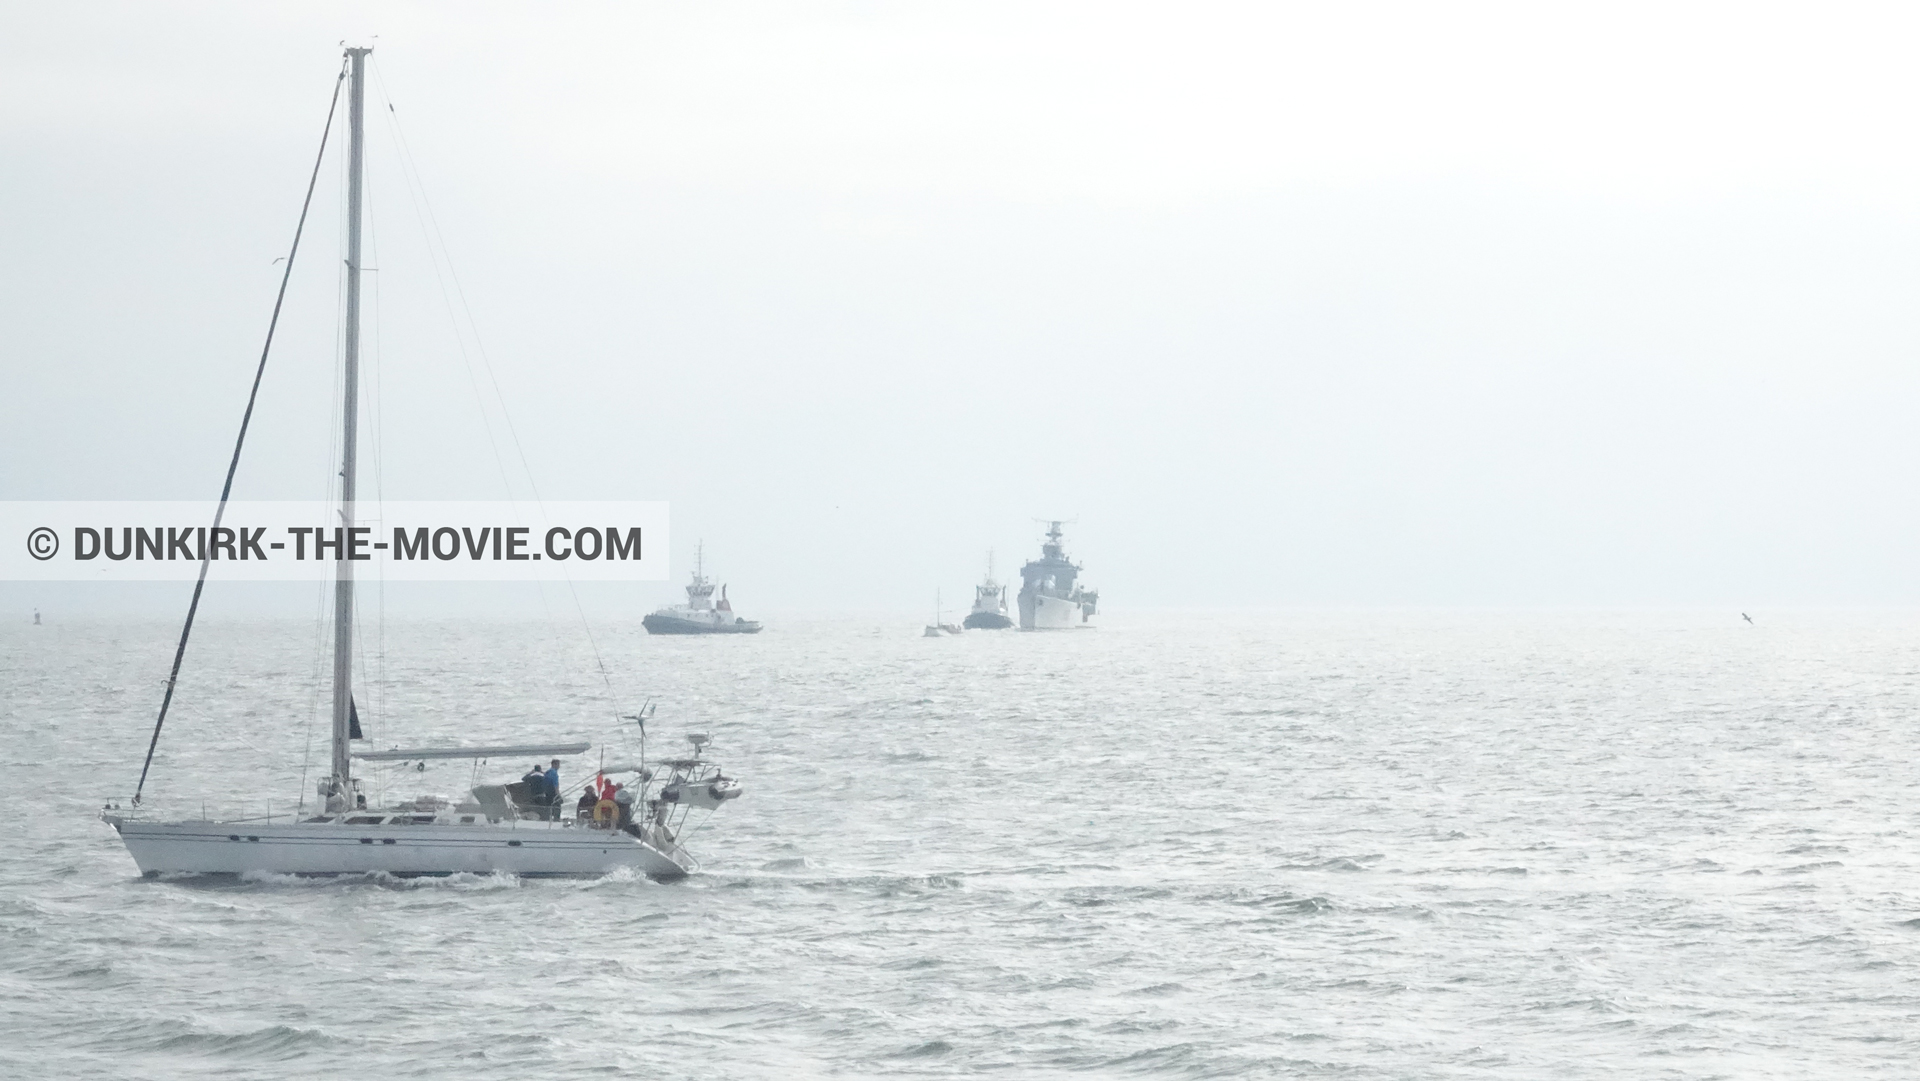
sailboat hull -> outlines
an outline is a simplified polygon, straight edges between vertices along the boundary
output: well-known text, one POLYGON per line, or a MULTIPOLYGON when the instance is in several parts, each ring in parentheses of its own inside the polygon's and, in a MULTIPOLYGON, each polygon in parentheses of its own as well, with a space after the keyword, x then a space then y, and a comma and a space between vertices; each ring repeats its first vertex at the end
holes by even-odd
POLYGON ((627 870, 662 879, 684 876, 693 861, 675 844, 664 850, 621 831, 536 824, 345 825, 338 823, 152 822, 109 818, 143 875, 257 873, 320 876, 384 873, 402 877, 506 873, 522 876, 592 877, 627 870))

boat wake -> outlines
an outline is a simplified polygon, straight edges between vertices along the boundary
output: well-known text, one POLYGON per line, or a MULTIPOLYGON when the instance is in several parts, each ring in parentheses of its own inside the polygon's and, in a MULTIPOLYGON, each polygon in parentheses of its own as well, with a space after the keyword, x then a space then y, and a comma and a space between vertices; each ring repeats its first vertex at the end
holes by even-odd
POLYGON ((215 890, 260 890, 283 889, 318 890, 362 888, 369 886, 393 890, 435 889, 480 892, 521 888, 522 878, 506 871, 487 874, 465 873, 431 876, 398 876, 381 871, 323 876, 306 876, 263 871, 248 871, 238 874, 170 873, 138 879, 144 882, 153 882, 215 890))

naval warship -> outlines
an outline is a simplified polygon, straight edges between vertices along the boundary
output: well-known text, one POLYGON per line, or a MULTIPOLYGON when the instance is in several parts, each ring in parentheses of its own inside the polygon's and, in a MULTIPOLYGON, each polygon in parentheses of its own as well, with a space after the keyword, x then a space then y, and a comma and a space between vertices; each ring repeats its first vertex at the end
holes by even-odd
POLYGON ((976 589, 976 598, 971 611, 962 622, 965 629, 1005 629, 1013 626, 1013 622, 1007 614, 1006 586, 997 581, 993 569, 993 558, 990 551, 986 578, 976 589))
POLYGON ((1097 609, 1098 591, 1087 589, 1076 581, 1081 568, 1066 557, 1061 541, 1061 521, 1053 520, 1039 559, 1028 563, 1022 569, 1023 586, 1017 597, 1020 630, 1074 629, 1085 626, 1097 609))
POLYGON ((762 630, 760 622, 743 620, 735 615, 727 598, 725 585, 719 586, 720 598, 716 603, 711 599, 716 586, 703 575, 702 549, 697 549, 692 581, 686 589, 689 600, 684 604, 663 607, 643 617, 643 625, 650 634, 752 634, 762 630))

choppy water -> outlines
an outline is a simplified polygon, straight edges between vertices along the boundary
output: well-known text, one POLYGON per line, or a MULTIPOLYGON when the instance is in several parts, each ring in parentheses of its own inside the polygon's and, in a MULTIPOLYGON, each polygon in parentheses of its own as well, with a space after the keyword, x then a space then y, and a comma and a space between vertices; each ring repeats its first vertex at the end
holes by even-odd
MULTIPOLYGON (((15 1077, 592 1077, 996 1076, 1486 1078, 1912 1077, 1920 1007, 1920 853, 1915 798, 1920 617, 1792 614, 1749 627, 1717 614, 1383 614, 1117 620, 1094 633, 919 639, 917 626, 857 620, 776 625, 756 639, 649 640, 636 625, 597 629, 624 704, 659 696, 656 737, 704 729, 750 792, 691 838, 706 867, 690 881, 144 881, 93 808, 131 785, 169 655, 172 626, 57 625, 0 630, 0 732, 13 762, 0 798, 11 844, 0 869, 0 1074, 15 1077)), ((580 638, 521 624, 389 624, 381 742, 602 734, 606 696, 580 638)), ((296 795, 315 667, 312 626, 231 623, 203 629, 155 772, 159 798, 196 808, 203 793, 284 805, 296 795)), ((440 767, 394 791, 459 789, 465 767, 440 767)))

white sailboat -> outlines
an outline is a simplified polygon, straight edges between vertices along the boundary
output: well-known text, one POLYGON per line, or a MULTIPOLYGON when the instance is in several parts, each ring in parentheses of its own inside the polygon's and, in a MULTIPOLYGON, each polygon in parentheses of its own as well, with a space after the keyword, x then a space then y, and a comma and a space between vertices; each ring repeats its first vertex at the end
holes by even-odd
POLYGON ((923 633, 923 637, 939 637, 945 634, 957 635, 962 633, 962 627, 943 621, 943 611, 940 593, 937 589, 936 594, 936 608, 934 621, 926 626, 923 633))
MULTIPOLYGON (((251 818, 164 820, 141 810, 141 796, 173 694, 209 567, 203 561, 137 790, 130 801, 109 803, 101 818, 116 830, 142 873, 339 875, 383 872, 400 876, 506 872, 519 875, 597 875, 625 869, 664 879, 685 875, 696 863, 675 838, 691 809, 713 810, 740 794, 740 786, 703 756, 710 737, 689 736, 692 754, 659 763, 605 767, 596 775, 629 781, 617 794, 611 785, 568 810, 559 793, 529 793, 523 785, 479 785, 458 800, 425 797, 383 808, 369 807, 355 763, 419 763, 447 759, 543 761, 579 756, 590 748, 585 741, 554 741, 503 746, 425 747, 368 752, 351 750, 359 726, 352 695, 353 573, 344 551, 335 571, 330 772, 319 782, 314 813, 251 818)), ((347 247, 344 325, 344 431, 339 514, 347 525, 355 521, 365 69, 368 48, 348 48, 335 91, 335 109, 344 85, 349 105, 347 247)), ((224 515, 255 400, 250 397, 214 523, 224 515)), ((307 214, 304 205, 280 289, 283 300, 307 214)), ((253 387, 256 396, 281 307, 277 301, 253 387)), ((639 722, 644 749, 645 711, 628 719, 639 722)))

